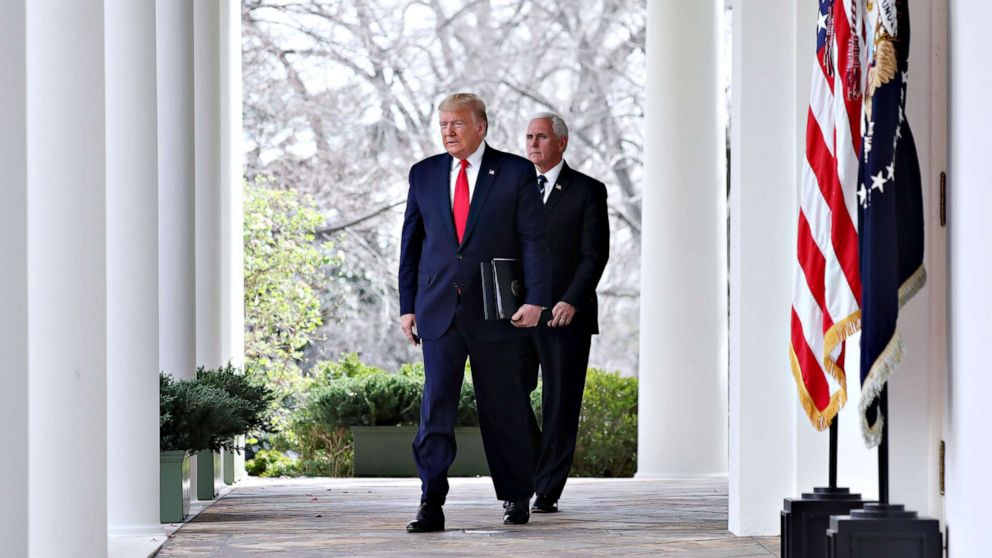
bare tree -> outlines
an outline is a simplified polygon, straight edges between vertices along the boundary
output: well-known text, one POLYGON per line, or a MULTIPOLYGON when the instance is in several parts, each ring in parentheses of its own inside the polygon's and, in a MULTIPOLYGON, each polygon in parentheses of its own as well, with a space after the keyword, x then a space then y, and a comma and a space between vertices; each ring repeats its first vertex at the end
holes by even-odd
POLYGON ((572 135, 566 158, 571 165, 607 183, 613 234, 610 264, 601 286, 603 333, 594 343, 591 363, 635 374, 637 362, 644 86, 645 0, 507 0, 382 0, 334 1, 247 0, 243 3, 246 159, 248 176, 264 175, 280 186, 312 194, 328 221, 321 231, 344 261, 342 270, 327 287, 324 340, 310 352, 312 357, 331 358, 344 351, 358 351, 366 361, 390 367, 417 358, 398 331, 396 282, 399 230, 411 164, 441 150, 434 106, 446 94, 463 90, 477 92, 489 103, 491 127, 487 141, 496 148, 522 153, 524 132, 530 113, 551 109, 566 118, 572 135))

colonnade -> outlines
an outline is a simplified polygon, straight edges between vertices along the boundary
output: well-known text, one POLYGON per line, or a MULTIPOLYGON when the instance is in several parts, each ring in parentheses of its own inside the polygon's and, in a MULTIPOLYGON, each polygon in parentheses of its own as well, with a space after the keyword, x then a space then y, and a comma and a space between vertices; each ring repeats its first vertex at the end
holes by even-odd
POLYGON ((229 52, 240 43, 240 1, 190 2, 179 0, 31 0, 0 5, 0 58, 6 75, 0 91, 0 162, 5 174, 0 212, 0 253, 5 264, 0 280, 0 340, 4 385, 0 393, 0 446, 6 449, 0 464, 0 492, 8 503, 0 513, 0 539, 10 556, 106 556, 116 538, 162 536, 159 520, 158 372, 189 378, 197 365, 216 367, 230 360, 241 363, 243 345, 240 142, 240 55, 229 52))

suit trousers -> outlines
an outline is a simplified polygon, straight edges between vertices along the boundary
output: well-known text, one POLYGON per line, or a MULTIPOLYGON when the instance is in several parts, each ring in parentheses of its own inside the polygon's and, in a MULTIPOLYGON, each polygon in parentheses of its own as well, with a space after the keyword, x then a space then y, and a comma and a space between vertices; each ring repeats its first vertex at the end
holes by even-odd
POLYGON ((562 328, 549 328, 542 325, 532 335, 531 361, 525 383, 531 391, 536 387, 539 364, 543 381, 542 394, 542 428, 540 446, 534 477, 536 494, 556 499, 560 498, 573 463, 580 414, 591 343, 591 334, 576 324, 562 328))
POLYGON ((422 482, 422 503, 443 505, 449 488, 447 474, 456 452, 454 432, 466 360, 470 360, 483 444, 498 499, 514 501, 529 498, 533 493, 533 474, 537 440, 531 436, 537 426, 527 390, 523 384, 523 371, 530 358, 530 339, 525 334, 508 340, 488 341, 473 339, 468 332, 460 311, 456 311, 453 325, 437 340, 423 340, 425 379, 420 426, 413 443, 413 452, 419 476, 422 482))

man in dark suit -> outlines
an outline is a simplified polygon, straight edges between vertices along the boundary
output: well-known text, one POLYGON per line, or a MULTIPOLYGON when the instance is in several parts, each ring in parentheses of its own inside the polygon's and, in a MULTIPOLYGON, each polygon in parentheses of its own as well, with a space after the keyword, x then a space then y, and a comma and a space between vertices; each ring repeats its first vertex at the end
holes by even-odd
POLYGON ((488 123, 484 102, 473 94, 455 94, 439 104, 441 138, 447 153, 432 156, 414 165, 409 173, 409 191, 402 233, 399 281, 401 328, 412 344, 423 344, 425 379, 420 425, 412 447, 423 490, 417 517, 406 528, 412 533, 444 530, 443 506, 448 490, 447 473, 455 455, 454 427, 466 360, 470 359, 484 446, 498 499, 512 502, 504 510, 504 523, 522 524, 528 522, 535 460, 533 430, 536 425, 522 371, 528 357, 530 328, 536 326, 543 308, 550 305, 548 257, 541 203, 534 187, 536 177, 533 166, 524 158, 492 149, 484 141, 488 123), (526 291, 524 303, 509 321, 484 320, 480 264, 496 258, 521 259, 526 291))
POLYGON ((534 476, 537 496, 532 511, 540 513, 555 512, 573 462, 581 405, 592 335, 598 333, 598 310, 596 288, 608 260, 610 230, 608 221, 606 188, 603 183, 569 167, 563 159, 568 140, 568 128, 557 114, 541 113, 534 116, 527 129, 526 148, 528 157, 538 170, 536 187, 543 198, 551 262, 551 297, 554 307, 543 314, 539 325, 532 335, 533 342, 532 359, 524 381, 532 391, 536 387, 539 364, 543 380, 542 396, 543 422, 540 450, 534 476))

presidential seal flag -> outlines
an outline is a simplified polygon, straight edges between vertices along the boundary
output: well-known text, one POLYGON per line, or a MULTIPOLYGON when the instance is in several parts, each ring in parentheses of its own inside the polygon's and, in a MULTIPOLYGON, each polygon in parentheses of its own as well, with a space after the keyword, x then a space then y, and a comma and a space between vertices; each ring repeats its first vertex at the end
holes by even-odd
POLYGON ((820 0, 816 32, 816 48, 807 118, 805 158, 800 186, 796 264, 794 275, 790 341, 790 360, 801 404, 816 429, 825 430, 846 401, 847 393, 844 365, 845 339, 859 329, 861 288, 858 270, 858 234, 855 226, 858 155, 861 144, 861 110, 864 79, 861 71, 865 40, 863 10, 859 0, 820 0))
POLYGON ((861 370, 862 396, 859 408, 862 418, 862 429, 867 446, 874 447, 881 443, 884 424, 878 405, 880 396, 887 380, 903 355, 903 348, 896 327, 899 309, 925 285, 926 275, 923 263, 924 234, 921 180, 916 150, 905 112, 910 31, 908 7, 906 0, 875 0, 867 23, 873 31, 873 44, 864 112, 867 120, 859 169, 858 205, 860 264, 862 287, 862 305, 861 370))

